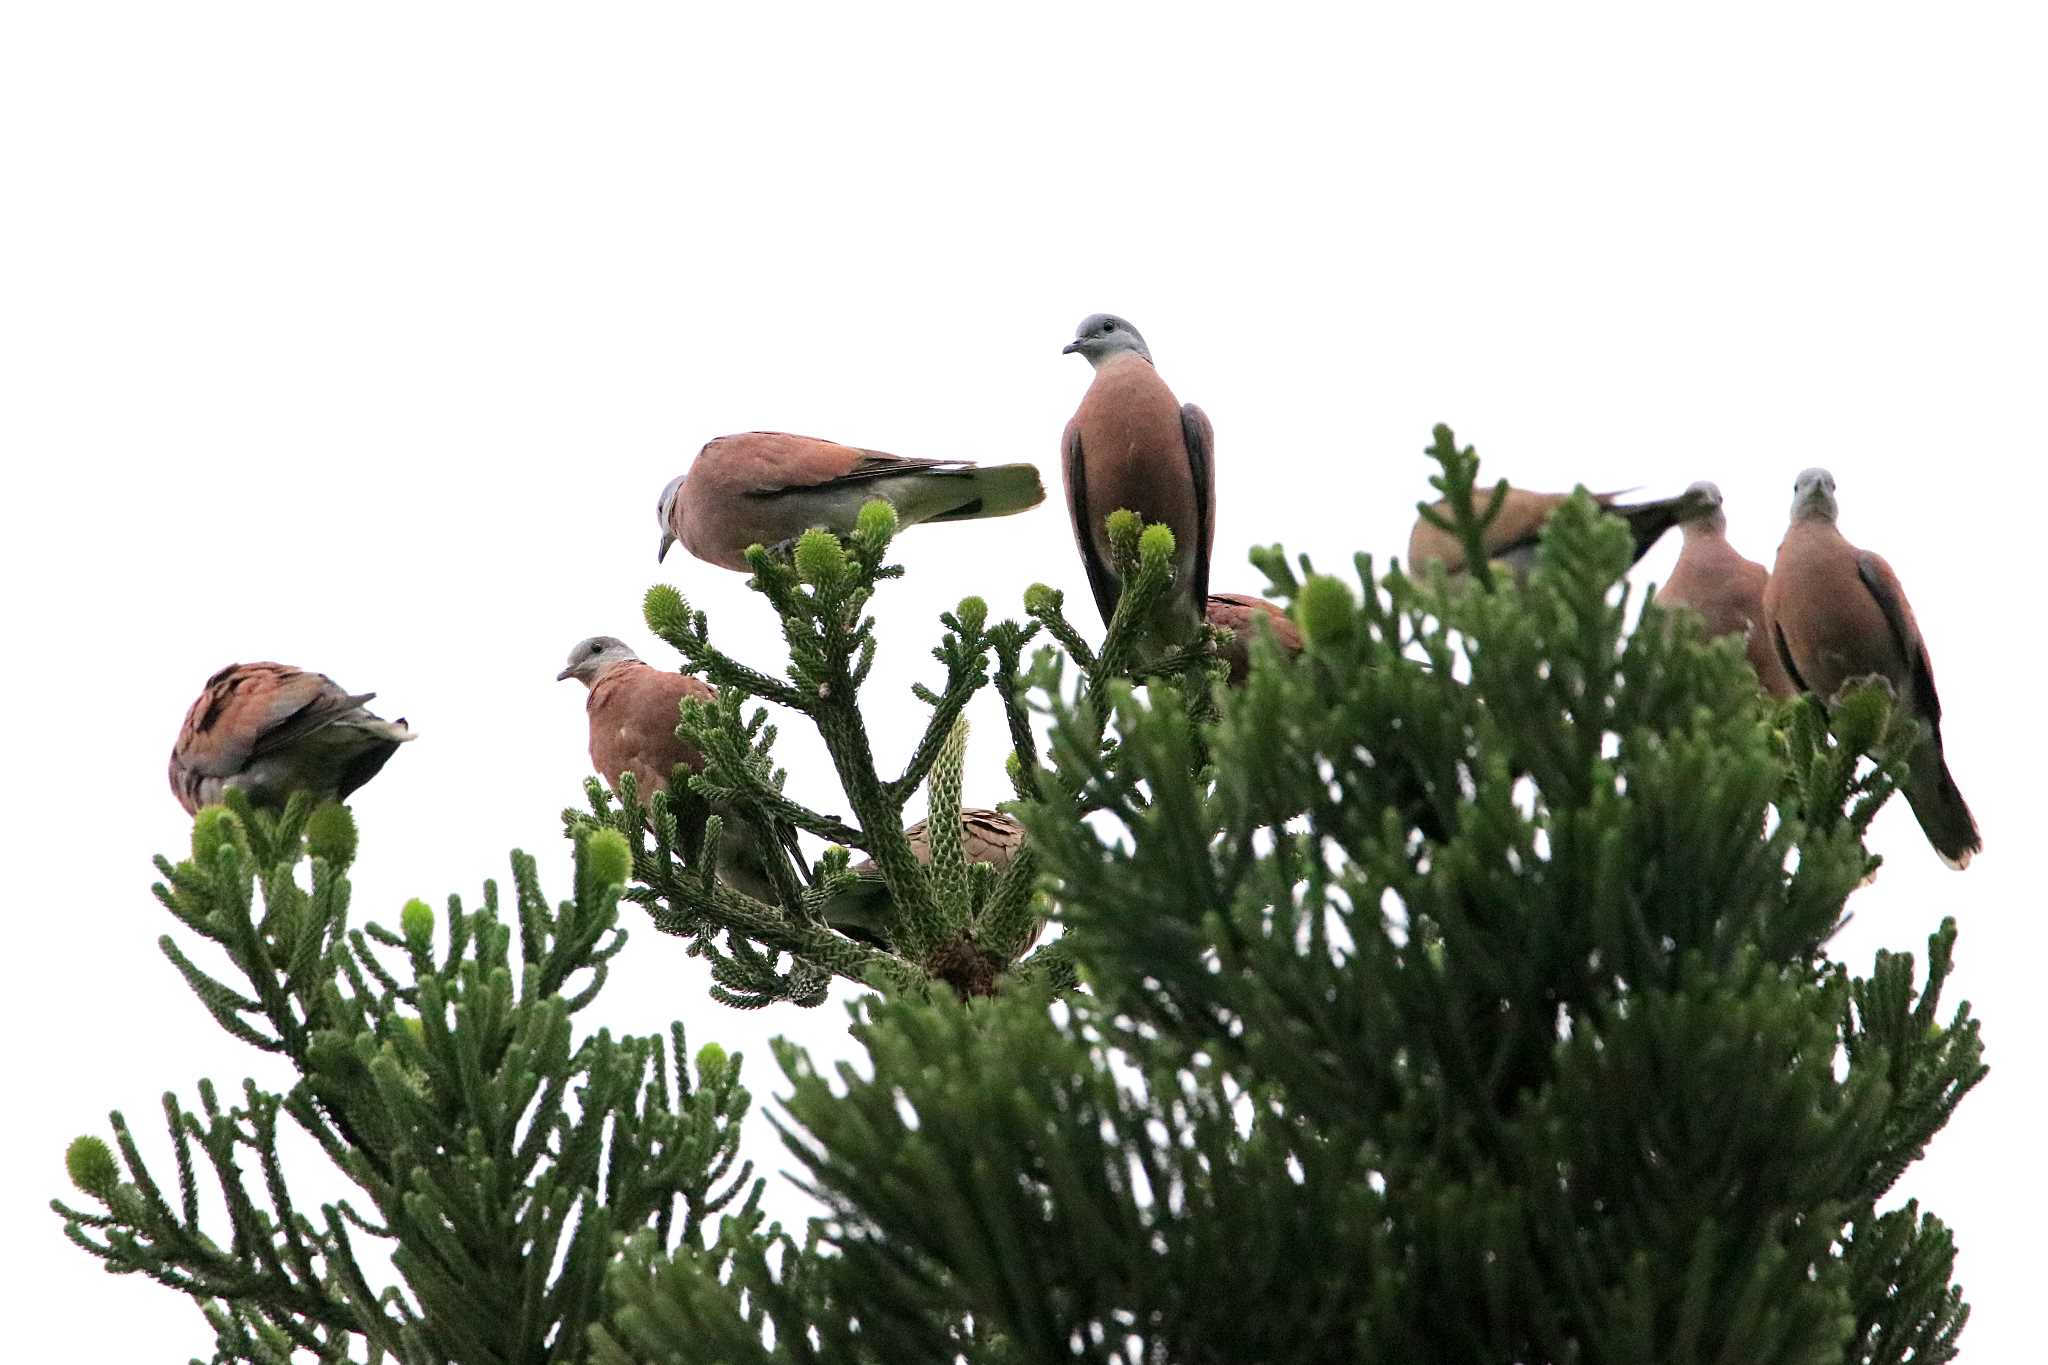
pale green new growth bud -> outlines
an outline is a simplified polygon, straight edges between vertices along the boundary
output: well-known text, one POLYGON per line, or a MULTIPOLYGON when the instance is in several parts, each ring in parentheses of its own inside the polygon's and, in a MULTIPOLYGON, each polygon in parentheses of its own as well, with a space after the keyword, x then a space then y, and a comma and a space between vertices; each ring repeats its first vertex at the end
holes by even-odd
POLYGON ((624 885, 632 870, 631 848, 622 834, 613 829, 603 829, 591 834, 585 842, 584 849, 587 870, 595 885, 603 887, 624 885))
POLYGON ((884 499, 873 499, 863 504, 857 516, 856 533, 870 542, 885 542, 894 537, 898 527, 898 518, 894 507, 884 499))
POLYGON ((80 1191, 105 1201, 118 1183, 119 1173, 111 1150, 103 1140, 95 1136, 85 1135, 74 1139, 66 1149, 65 1164, 70 1180, 80 1191))
POLYGON ((1023 602, 1027 613, 1034 615, 1041 615, 1055 610, 1058 604, 1058 594, 1050 587, 1042 583, 1033 583, 1024 591, 1023 602))
POLYGON ((1895 695, 1888 680, 1877 676, 1853 679, 1838 699, 1831 717, 1832 726, 1839 742, 1853 752, 1868 752, 1880 744, 1889 728, 1895 695))
POLYGON ((648 589, 643 600, 643 616, 650 630, 663 637, 684 632, 688 623, 688 607, 681 595, 673 586, 658 583, 648 589))
POLYGON ((352 863, 358 848, 358 834, 357 827, 349 810, 337 802, 329 802, 316 809, 308 820, 307 829, 308 850, 313 857, 323 859, 336 869, 345 869, 352 863))
POLYGON ((1356 608, 1356 601, 1348 585, 1336 578, 1324 575, 1314 575, 1308 579, 1295 603, 1295 613, 1305 639, 1309 644, 1327 643, 1346 637, 1352 629, 1356 608))
POLYGON ((728 1062, 727 1052, 718 1044, 714 1042, 705 1044, 697 1053, 696 1063, 700 1084, 715 1085, 724 1078, 728 1062))
POLYGON ((798 574, 803 581, 819 587, 832 587, 842 580, 847 568, 845 554, 837 536, 830 531, 814 528, 803 533, 795 547, 794 562, 798 574))
POLYGON ((404 938, 410 945, 424 947, 430 939, 435 925, 434 910, 423 900, 414 898, 407 901, 401 911, 401 926, 404 938))
POLYGON ((1128 509, 1120 508, 1111 513, 1107 519, 1106 526, 1113 558, 1126 560, 1135 559, 1138 553, 1138 538, 1142 523, 1137 514, 1128 509))
POLYGON ((961 600, 955 613, 963 631, 970 634, 978 632, 986 622, 988 609, 985 600, 977 596, 969 596, 961 600))
POLYGON ((1175 552, 1175 538, 1170 528, 1163 523, 1156 523, 1144 528, 1138 543, 1138 551, 1141 564, 1148 568, 1169 563, 1175 552))
POLYGON ((242 843, 242 833, 239 821, 224 805, 210 805, 203 808, 195 818, 192 834, 193 859, 201 868, 210 868, 219 850, 230 843, 242 843))

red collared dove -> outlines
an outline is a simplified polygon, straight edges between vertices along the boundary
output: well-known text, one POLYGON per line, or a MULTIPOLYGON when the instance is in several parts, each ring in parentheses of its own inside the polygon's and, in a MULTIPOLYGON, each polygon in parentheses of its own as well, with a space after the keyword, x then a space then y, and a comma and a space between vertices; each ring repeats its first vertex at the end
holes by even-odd
MULTIPOLYGON (((642 662, 628 645, 614 637, 598 636, 577 643, 556 680, 576 679, 586 684, 590 760, 614 792, 626 772, 634 775, 642 803, 650 802, 654 792, 670 790, 669 777, 678 765, 695 772, 702 768, 702 754, 677 736, 680 703, 687 699, 714 702, 717 689, 695 677, 659 669, 642 662)), ((780 901, 747 827, 732 812, 720 809, 723 833, 719 845, 719 880, 735 890, 771 905, 780 901)), ((672 792, 685 853, 695 850, 712 807, 694 792, 672 792)), ((773 833, 796 853, 793 829, 779 828, 773 833)))
MULTIPOLYGON (((1539 538, 1548 518, 1569 498, 1567 494, 1531 492, 1510 487, 1497 514, 1482 535, 1489 561, 1505 561, 1520 582, 1525 580, 1535 564, 1539 538)), ((1606 511, 1626 521, 1635 542, 1630 564, 1640 560, 1664 533, 1698 508, 1697 486, 1676 497, 1624 505, 1614 501, 1620 494, 1592 494, 1595 501, 1606 511)), ((1446 574, 1454 577, 1466 570, 1462 545, 1455 536, 1419 517, 1409 539, 1407 572, 1420 579, 1432 563, 1443 564, 1446 574)), ((1490 497, 1489 490, 1475 490, 1475 512, 1483 514, 1490 497)), ((1440 500, 1431 510, 1448 517, 1448 505, 1440 500)))
MULTIPOLYGON (((864 859, 850 869, 863 878, 862 885, 829 901, 823 912, 827 923, 844 934, 879 947, 889 947, 883 931, 888 909, 887 886, 879 869, 871 859, 864 859)), ((1027 837, 1019 823, 998 811, 980 808, 961 809, 962 852, 968 864, 987 863, 999 873, 1007 869, 1027 837)), ((919 821, 904 829, 916 858, 927 867, 931 860, 926 821, 919 821)), ((1039 919, 1018 951, 1019 957, 1036 943, 1045 922, 1039 919)))
POLYGON ((1763 600, 1769 574, 1762 565, 1743 556, 1728 542, 1722 492, 1714 483, 1702 481, 1686 490, 1699 499, 1693 512, 1680 523, 1684 546, 1668 580, 1658 588, 1654 600, 1662 607, 1689 607, 1700 615, 1709 638, 1741 634, 1751 664, 1765 693, 1774 698, 1791 697, 1797 690, 1786 673, 1765 624, 1763 600))
POLYGON ((294 791, 307 791, 317 800, 343 800, 374 777, 400 744, 416 737, 402 718, 388 723, 364 708, 376 694, 349 694, 325 676, 272 661, 230 665, 211 676, 187 713, 170 758, 168 780, 179 803, 189 814, 221 800, 226 789, 241 789, 259 804, 281 807, 294 791))
POLYGON ((1276 645, 1291 656, 1302 649, 1302 638, 1298 627, 1280 607, 1257 597, 1225 593, 1208 595, 1206 617, 1209 624, 1232 632, 1232 639, 1219 648, 1218 655, 1229 667, 1229 684, 1236 687, 1244 681, 1250 668, 1251 640, 1258 631, 1257 620, 1263 618, 1268 622, 1276 645))
POLYGON ((1094 366, 1094 378, 1063 435, 1063 478, 1077 544, 1101 618, 1108 623, 1121 593, 1104 523, 1118 509, 1129 509, 1148 523, 1166 523, 1176 539, 1176 560, 1171 609, 1192 627, 1199 620, 1208 594, 1209 563, 1214 536, 1213 428, 1199 406, 1180 404, 1156 370, 1143 337, 1126 320, 1106 313, 1085 318, 1062 353, 1080 353, 1094 366))
POLYGON ((1903 793, 1934 850, 1952 867, 1961 870, 1983 846, 1975 822, 1946 765, 1940 728, 1941 707, 1927 650, 1911 608, 1893 570, 1880 555, 1853 547, 1838 531, 1834 480, 1828 470, 1813 467, 1798 475, 1789 526, 1763 598, 1767 627, 1793 685, 1830 702, 1849 681, 1874 675, 1888 680, 1901 708, 1927 726, 1927 740, 1908 756, 1911 774, 1903 793))
POLYGON ((1045 493, 1036 467, 1023 463, 983 466, 964 461, 906 458, 820 439, 775 432, 755 432, 716 438, 702 448, 686 475, 678 476, 663 489, 658 506, 661 559, 678 539, 696 557, 724 568, 749 573, 744 552, 755 543, 773 548, 791 543, 812 527, 847 535, 854 531, 860 506, 874 498, 886 499, 895 509, 900 526, 1011 515, 1041 504, 1045 493))

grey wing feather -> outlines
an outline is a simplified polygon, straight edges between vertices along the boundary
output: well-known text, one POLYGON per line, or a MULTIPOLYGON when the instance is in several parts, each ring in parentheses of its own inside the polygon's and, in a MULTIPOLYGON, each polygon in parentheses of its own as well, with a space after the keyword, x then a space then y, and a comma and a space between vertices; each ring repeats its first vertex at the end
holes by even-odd
POLYGON ((1858 575, 1883 612, 1901 658, 1911 675, 1917 702, 1926 719, 1937 723, 1941 715, 1941 707, 1926 649, 1896 588, 1895 580, 1883 568, 1875 556, 1866 551, 1857 554, 1858 575))
POLYGON ((1810 692, 1811 690, 1799 673, 1782 630, 1773 621, 1770 625, 1773 642, 1779 659, 1787 674, 1799 692, 1810 692))
POLYGON ((894 456, 884 452, 861 449, 861 460, 845 473, 818 482, 751 489, 745 495, 754 499, 767 500, 796 495, 812 495, 823 489, 922 471, 945 473, 964 473, 971 467, 964 461, 894 456))
POLYGON ((1185 404, 1181 410, 1181 421, 1197 503, 1199 544, 1195 561, 1195 580, 1191 587, 1198 613, 1208 597, 1209 566, 1214 533, 1213 427, 1203 410, 1193 404, 1185 404))
POLYGON ((1090 524, 1092 513, 1089 507, 1082 439, 1078 429, 1070 429, 1067 436, 1065 454, 1067 486, 1069 491, 1070 509, 1078 548, 1101 619, 1107 624, 1113 615, 1119 595, 1119 584, 1109 566, 1101 562, 1096 550, 1090 524))
POLYGON ((265 730, 249 752, 251 761, 286 748, 308 735, 350 715, 375 697, 375 692, 351 696, 329 682, 311 701, 277 724, 265 730))

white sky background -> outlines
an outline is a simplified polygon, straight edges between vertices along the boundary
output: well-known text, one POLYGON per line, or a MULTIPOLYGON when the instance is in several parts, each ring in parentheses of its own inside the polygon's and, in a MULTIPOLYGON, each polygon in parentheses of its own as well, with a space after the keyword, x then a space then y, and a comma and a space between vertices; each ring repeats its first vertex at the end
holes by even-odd
MULTIPOLYGON (((655 494, 710 436, 767 426, 915 455, 1037 461, 1055 500, 1022 518, 910 532, 898 545, 911 574, 877 601, 885 650, 868 691, 885 766, 908 751, 937 612, 973 590, 1004 615, 1042 578, 1092 616, 1057 489, 1057 442, 1089 371, 1059 348, 1091 310, 1133 318, 1179 396, 1205 406, 1218 432, 1217 589, 1257 590, 1245 548, 1277 539, 1340 568, 1354 549, 1398 553, 1424 484, 1430 424, 1449 421, 1498 474, 1537 487, 1722 484, 1737 544, 1768 563, 1800 467, 1833 467, 1848 537, 1891 558, 1937 658, 1951 763, 1988 843, 1966 877, 1941 867, 1898 802, 1873 832, 1889 863, 1834 950, 1860 972, 1880 946, 1918 952, 1944 912, 1963 923, 1952 996, 1975 1002, 1995 1070, 1902 1186, 1955 1228, 1972 1319, 1966 1359, 2008 1359, 2037 1341, 2042 899, 2034 873, 2042 750, 2021 590, 2044 449, 2043 31, 2014 10, 1904 24, 1858 8, 1729 10, 1693 25, 1622 9, 1573 17, 1431 7, 1426 19, 1361 21, 1098 5, 776 14, 751 6, 708 20, 670 8, 142 6, 13 6, 0 27, 0 442, 11 781, 4 788, 14 965, 4 1253, 19 1358, 184 1359, 209 1339, 185 1301, 141 1280, 111 1280, 59 1238, 62 1145, 120 1106, 161 1157, 160 1092, 283 1072, 220 1034, 160 955, 149 855, 187 845, 163 762, 200 681, 226 661, 272 657, 328 672, 422 734, 358 798, 357 920, 506 877, 509 846, 538 853, 553 896, 569 886, 558 816, 587 770, 582 688, 553 680, 571 642, 609 631, 670 662, 638 618, 649 582, 679 583, 732 652, 773 664, 779 637, 741 579, 677 553, 656 569, 655 494)), ((738 1014, 708 1002, 705 967, 627 913, 635 938, 586 1024, 647 1033, 674 1019, 745 1052, 761 1109, 781 1086, 764 1041, 779 1032, 844 1055, 842 1008, 738 1014)), ((1004 799, 1000 708, 978 700, 968 799, 1004 799)), ((786 724, 783 753, 806 800, 841 808, 815 737, 786 724)), ((1643 586, 1669 571, 1675 536, 1635 572, 1643 586)), ((761 1124, 749 1155, 779 1171, 783 1153, 761 1124)))

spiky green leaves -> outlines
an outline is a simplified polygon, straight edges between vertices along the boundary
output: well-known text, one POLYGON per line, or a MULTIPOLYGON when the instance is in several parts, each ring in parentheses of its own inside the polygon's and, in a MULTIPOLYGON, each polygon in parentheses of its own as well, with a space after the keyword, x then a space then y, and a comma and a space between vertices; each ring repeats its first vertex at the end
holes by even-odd
POLYGON ((898 517, 892 505, 881 499, 872 499, 864 504, 858 513, 855 534, 865 551, 877 555, 886 549, 898 529, 898 517))
POLYGON ((308 818, 306 831, 308 851, 313 857, 325 860, 337 871, 346 870, 355 860, 359 838, 355 821, 349 810, 338 802, 328 802, 315 809, 308 818))
POLYGON ((74 1186, 83 1192, 104 1202, 110 1198, 119 1181, 119 1171, 112 1153, 106 1142, 95 1136, 83 1135, 74 1139, 67 1148, 65 1156, 66 1171, 74 1186))
POLYGON ((1294 612, 1305 642, 1315 646, 1325 647, 1350 635, 1357 608, 1356 598, 1351 589, 1341 580, 1326 575, 1312 575, 1303 587, 1294 612))
POLYGON ((824 589, 837 588, 844 581, 849 569, 846 555, 836 534, 822 529, 812 529, 802 534, 795 547, 794 562, 798 575, 805 583, 824 589))
POLYGON ((223 805, 210 805, 202 808, 195 818, 191 835, 192 860, 202 867, 210 867, 223 847, 232 844, 246 845, 247 841, 239 818, 223 805))
POLYGON ((590 884, 596 887, 616 887, 624 884, 632 870, 632 852, 623 836, 615 830, 599 830, 592 833, 584 843, 583 856, 586 874, 590 884))
POLYGON ((144 1275, 192 1294, 215 1327, 218 1359, 269 1365, 297 1352, 338 1361, 393 1351, 422 1359, 541 1359, 558 1342, 583 1342, 604 1304, 598 1291, 618 1236, 657 1233, 661 1244, 703 1251, 705 1224, 751 1177, 735 1151, 747 1099, 732 1060, 690 1087, 679 1027, 671 1050, 658 1038, 575 1037, 571 1017, 594 997, 621 942, 614 919, 630 851, 615 832, 584 840, 576 900, 551 908, 529 857, 513 855, 516 911, 508 924, 490 883, 479 913, 450 902, 444 960, 429 952, 436 916, 422 900, 402 908, 398 934, 375 923, 351 930, 335 821, 310 820, 303 796, 279 813, 252 809, 231 792, 228 809, 207 813, 193 863, 157 863, 171 884, 156 891, 187 934, 204 937, 226 967, 202 971, 169 934, 164 949, 199 1001, 230 1037, 278 1055, 297 1077, 282 1096, 246 1082, 232 1108, 203 1081, 196 1111, 164 1096, 174 1181, 154 1179, 119 1113, 112 1134, 133 1181, 122 1181, 110 1143, 83 1136, 66 1150, 67 1173, 105 1212, 55 1206, 72 1241, 119 1271, 144 1275), (337 1162, 371 1216, 296 1201, 307 1153, 337 1162), (374 1240, 407 1285, 376 1285, 356 1253, 374 1240), (280 1154, 279 1123, 287 1118, 314 1140, 280 1154), (226 1198, 201 1203, 202 1182, 226 1198), (307 847, 324 850, 306 873, 307 847))
POLYGON ((689 631, 691 614, 687 603, 678 590, 668 584, 655 584, 647 590, 643 599, 643 617, 649 629, 658 636, 672 643, 689 631))
POLYGON ((403 936, 407 943, 417 949, 423 948, 430 942, 435 924, 434 910, 423 900, 414 898, 408 900, 401 909, 400 921, 403 936))

